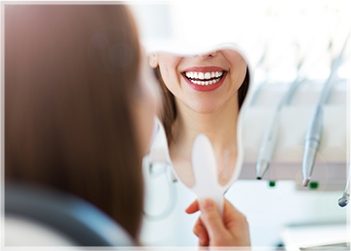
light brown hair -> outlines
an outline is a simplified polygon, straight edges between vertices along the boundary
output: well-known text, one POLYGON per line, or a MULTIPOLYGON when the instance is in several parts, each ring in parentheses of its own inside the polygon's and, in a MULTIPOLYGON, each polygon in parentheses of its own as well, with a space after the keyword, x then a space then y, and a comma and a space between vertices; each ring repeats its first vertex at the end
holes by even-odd
POLYGON ((127 230, 132 237, 137 238, 141 224, 143 203, 143 186, 141 168, 141 155, 135 135, 135 126, 131 110, 131 105, 137 85, 140 60, 141 55, 136 27, 126 6, 120 5, 5 5, 5 182, 22 182, 34 185, 38 185, 74 194, 94 204, 108 214, 127 230))

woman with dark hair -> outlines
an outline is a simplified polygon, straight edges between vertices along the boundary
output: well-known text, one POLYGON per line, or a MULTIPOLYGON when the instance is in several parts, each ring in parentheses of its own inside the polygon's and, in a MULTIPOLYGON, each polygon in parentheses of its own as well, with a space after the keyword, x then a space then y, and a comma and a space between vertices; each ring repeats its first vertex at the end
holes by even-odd
POLYGON ((227 184, 235 173, 234 168, 236 166, 238 150, 237 133, 239 112, 247 93, 250 79, 247 63, 237 50, 227 48, 220 49, 197 55, 189 56, 181 56, 174 54, 162 52, 150 54, 150 65, 155 68, 155 72, 160 84, 163 96, 163 105, 160 117, 166 132, 171 160, 178 177, 190 188, 194 183, 191 164, 192 145, 196 136, 200 133, 207 135, 213 144, 219 170, 219 182, 223 185, 227 184))
MULTIPOLYGON (((160 115, 160 119, 164 127, 167 139, 169 155, 167 159, 171 160, 175 176, 190 189, 195 185, 195 179, 193 171, 192 153, 193 143, 198 134, 205 134, 212 143, 217 163, 218 172, 218 183, 225 187, 229 187, 233 180, 237 178, 240 171, 241 159, 238 130, 239 112, 246 97, 249 87, 250 77, 247 63, 239 51, 230 46, 226 46, 202 53, 193 54, 178 54, 167 52, 167 48, 157 52, 151 53, 149 57, 149 63, 153 67, 163 95, 163 104, 160 115)), ((209 232, 204 230, 210 226, 203 216, 196 221, 194 232, 198 237, 201 245, 208 245, 214 237, 209 237, 209 232)), ((193 205, 186 209, 187 213, 194 213, 198 207, 193 205)), ((224 207, 224 216, 229 203, 226 200, 224 207)), ((242 245, 249 245, 250 241, 247 237, 242 245)), ((178 187, 180 193, 184 196, 182 187, 178 187)), ((177 48, 169 48, 171 52, 177 48)))
MULTIPOLYGON (((10 183, 15 182, 61 191, 75 195, 95 205, 117 222, 132 236, 134 240, 138 240, 142 220, 143 202, 142 158, 148 151, 153 125, 153 121, 158 105, 158 88, 148 69, 140 46, 136 27, 128 9, 122 5, 6 5, 5 11, 5 181, 10 183)), ((205 230, 211 233, 215 230, 217 236, 225 236, 222 243, 217 241, 219 237, 214 238, 210 244, 227 245, 243 244, 241 234, 246 235, 244 217, 228 204, 227 216, 241 226, 229 236, 222 235, 223 229, 217 227, 223 225, 219 213, 208 207, 201 208, 204 216, 209 215, 208 220, 215 228, 209 227, 205 230)), ((189 210, 194 212, 200 209, 195 202, 189 210)))

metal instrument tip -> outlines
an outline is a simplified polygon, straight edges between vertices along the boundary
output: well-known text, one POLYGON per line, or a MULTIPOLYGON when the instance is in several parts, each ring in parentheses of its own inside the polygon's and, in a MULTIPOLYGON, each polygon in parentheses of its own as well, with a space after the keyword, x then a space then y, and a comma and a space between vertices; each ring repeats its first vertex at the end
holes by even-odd
POLYGON ((349 202, 349 194, 345 193, 344 193, 342 197, 338 200, 338 203, 340 207, 345 207, 349 202))
POLYGON ((303 180, 303 186, 306 187, 307 187, 310 181, 310 180, 311 179, 307 178, 303 180))

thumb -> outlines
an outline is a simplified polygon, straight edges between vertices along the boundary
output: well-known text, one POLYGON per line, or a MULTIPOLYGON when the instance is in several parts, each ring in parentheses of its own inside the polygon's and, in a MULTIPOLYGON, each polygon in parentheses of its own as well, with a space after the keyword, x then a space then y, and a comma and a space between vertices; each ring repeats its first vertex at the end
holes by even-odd
POLYGON ((223 223, 222 216, 214 201, 210 199, 206 199, 201 201, 200 200, 201 219, 208 232, 209 236, 211 240, 218 239, 216 238, 222 236, 225 234, 226 230, 223 223))

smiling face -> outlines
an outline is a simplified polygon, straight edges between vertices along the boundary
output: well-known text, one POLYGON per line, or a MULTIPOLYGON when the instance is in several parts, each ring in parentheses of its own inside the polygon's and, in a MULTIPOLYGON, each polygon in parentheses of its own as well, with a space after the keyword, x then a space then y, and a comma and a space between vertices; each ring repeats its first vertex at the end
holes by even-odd
POLYGON ((233 98, 237 99, 237 95, 235 95, 243 82, 247 71, 247 65, 244 59, 237 51, 229 49, 224 49, 205 54, 192 56, 183 57, 169 53, 157 53, 153 66, 159 66, 162 78, 167 88, 175 97, 177 102, 185 105, 194 111, 201 113, 208 113, 213 112, 219 109, 227 102, 233 98))

